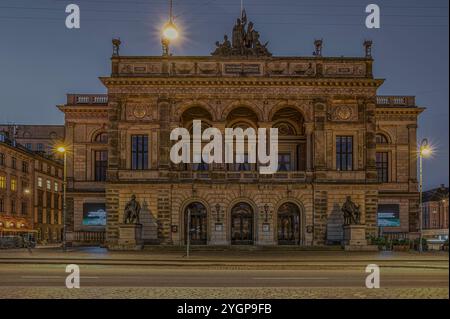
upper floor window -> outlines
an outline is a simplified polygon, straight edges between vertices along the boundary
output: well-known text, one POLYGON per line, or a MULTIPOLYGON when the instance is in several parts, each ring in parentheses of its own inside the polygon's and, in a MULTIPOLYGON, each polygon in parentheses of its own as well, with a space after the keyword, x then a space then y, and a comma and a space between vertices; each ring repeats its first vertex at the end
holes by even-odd
POLYGON ((0 198, 0 212, 4 212, 5 210, 4 199, 2 198, 0 198))
POLYGON ((32 143, 26 143, 25 146, 26 149, 31 150, 32 150, 32 143))
POLYGON ((379 144, 388 144, 388 140, 386 136, 382 134, 377 134, 376 137, 376 143, 379 144))
POLYGON ((353 136, 336 136, 336 169, 343 171, 349 171, 353 169, 353 136))
POLYGON ((12 176, 10 183, 10 187, 11 191, 17 191, 17 179, 13 177, 12 176))
POLYGON ((141 170, 148 169, 148 135, 131 135, 131 157, 132 161, 131 165, 131 169, 136 170, 141 170))
POLYGON ((102 133, 97 134, 95 138, 95 142, 100 143, 108 143, 108 134, 104 132, 102 133))
POLYGON ((40 152, 44 151, 44 145, 42 143, 38 143, 36 146, 36 151, 39 151, 40 152))
POLYGON ((389 181, 389 167, 388 156, 388 152, 377 152, 376 155, 376 165, 378 176, 378 182, 385 183, 389 181))
POLYGON ((94 167, 95 181, 105 181, 106 179, 107 165, 107 151, 95 151, 95 158, 94 167))
POLYGON ((237 154, 236 157, 236 162, 234 163, 229 164, 230 169, 236 171, 251 171, 251 165, 249 162, 248 158, 248 154, 244 154, 244 158, 242 163, 238 163, 237 160, 237 154))
POLYGON ((5 155, 2 153, 0 153, 0 166, 6 165, 5 164, 5 155))
POLYGON ((11 162, 11 167, 14 169, 16 169, 17 165, 17 161, 16 158, 12 157, 11 162))
POLYGON ((43 181, 41 177, 38 177, 37 182, 38 187, 42 187, 42 185, 43 181))
POLYGON ((28 215, 28 203, 25 201, 22 202, 21 210, 21 214, 25 216, 28 215))
POLYGON ((46 183, 47 190, 51 190, 51 181, 49 180, 47 180, 46 183))
POLYGON ((6 189, 6 176, 2 175, 0 175, 0 189, 6 189))
POLYGON ((22 164, 22 172, 27 173, 28 173, 29 169, 29 164, 27 162, 23 161, 22 164))
POLYGON ((292 167, 291 166, 291 154, 285 153, 287 154, 279 154, 278 157, 278 171, 290 171, 292 167))
POLYGON ((15 200, 11 200, 11 214, 16 214, 16 202, 15 200))
POLYGON ((59 186, 57 182, 55 182, 54 185, 54 191, 57 192, 59 191, 59 186))

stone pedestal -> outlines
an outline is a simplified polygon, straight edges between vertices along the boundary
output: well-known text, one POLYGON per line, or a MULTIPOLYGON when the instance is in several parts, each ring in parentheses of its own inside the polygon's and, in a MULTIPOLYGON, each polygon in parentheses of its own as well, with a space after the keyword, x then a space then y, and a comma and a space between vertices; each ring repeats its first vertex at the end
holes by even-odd
POLYGON ((119 232, 118 249, 125 250, 139 250, 143 248, 142 231, 142 224, 119 224, 119 232))
POLYGON ((377 246, 373 245, 368 245, 366 238, 366 229, 365 225, 343 225, 344 231, 344 242, 343 240, 344 249, 350 251, 374 251, 378 250, 377 246))

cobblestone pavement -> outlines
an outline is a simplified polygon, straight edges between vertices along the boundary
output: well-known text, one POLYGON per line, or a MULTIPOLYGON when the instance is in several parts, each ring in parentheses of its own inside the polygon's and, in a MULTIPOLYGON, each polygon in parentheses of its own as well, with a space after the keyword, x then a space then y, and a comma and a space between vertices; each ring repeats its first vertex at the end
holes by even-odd
POLYGON ((0 286, 0 296, 7 296, 11 299, 23 298, 74 299, 92 299, 96 298, 107 299, 115 298, 120 299, 160 299, 164 298, 183 299, 237 299, 244 298, 261 299, 265 298, 272 299, 318 299, 322 298, 333 299, 358 299, 362 298, 379 299, 449 299, 449 288, 383 288, 377 289, 355 288, 282 288, 179 288, 96 288, 88 287, 80 289, 52 288, 22 287, 6 288, 0 286))

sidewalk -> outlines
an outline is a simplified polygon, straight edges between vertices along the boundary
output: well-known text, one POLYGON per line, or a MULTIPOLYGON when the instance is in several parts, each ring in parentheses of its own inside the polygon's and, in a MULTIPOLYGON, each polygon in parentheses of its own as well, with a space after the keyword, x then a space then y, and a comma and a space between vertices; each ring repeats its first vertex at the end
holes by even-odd
POLYGON ((356 252, 334 251, 277 251, 273 250, 241 251, 232 250, 214 251, 192 251, 188 259, 183 251, 166 251, 162 248, 150 251, 109 251, 105 248, 91 247, 69 248, 65 253, 59 248, 38 248, 29 253, 26 249, 0 250, 0 263, 29 264, 58 264, 65 263, 115 265, 175 266, 186 266, 205 267, 210 266, 263 267, 306 267, 310 268, 319 267, 337 267, 345 265, 347 267, 358 267, 372 263, 392 267, 403 267, 448 269, 449 261, 449 255, 445 252, 427 252, 420 254, 416 252, 356 252))

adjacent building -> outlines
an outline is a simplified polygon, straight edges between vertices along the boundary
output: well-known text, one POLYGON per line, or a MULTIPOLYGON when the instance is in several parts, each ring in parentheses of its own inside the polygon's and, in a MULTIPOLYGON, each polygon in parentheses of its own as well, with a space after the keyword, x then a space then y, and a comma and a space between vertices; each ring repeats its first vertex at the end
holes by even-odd
POLYGON ((422 215, 424 234, 425 237, 431 239, 439 239, 443 240, 448 239, 449 217, 449 190, 443 183, 440 187, 424 192, 422 199, 423 204, 422 209, 422 215))
POLYGON ((35 232, 37 241, 45 243, 61 241, 62 219, 62 204, 61 200, 62 184, 62 163, 47 156, 40 152, 32 152, 23 146, 8 139, 6 135, 0 133, 0 234, 5 236, 31 232, 35 232))
POLYGON ((7 135, 9 139, 21 145, 31 151, 42 152, 48 155, 52 155, 55 144, 64 140, 64 125, 27 125, 5 124, 0 124, 0 131, 7 135))
POLYGON ((111 74, 100 78, 106 89, 106 95, 71 94, 67 96, 67 104, 57 106, 65 114, 65 140, 72 148, 68 158, 68 197, 69 239, 75 243, 104 243, 113 249, 118 241, 118 225, 123 222, 125 205, 134 194, 140 203, 144 243, 149 244, 184 245, 187 239, 187 224, 192 226, 191 243, 198 245, 279 245, 319 246, 341 244, 343 219, 341 208, 348 195, 360 207, 367 236, 378 236, 380 230, 393 236, 417 237, 419 228, 416 149, 417 118, 424 108, 417 106, 413 96, 379 96, 377 92, 385 80, 374 77, 370 42, 365 42, 365 54, 361 57, 323 57, 320 42, 316 41, 316 53, 310 57, 274 57, 258 41, 259 33, 255 43, 239 47, 239 41, 217 43, 217 50, 210 56, 120 56, 116 41, 112 59, 111 74), (226 128, 278 128, 279 138, 278 173, 268 175, 259 173, 259 164, 248 163, 248 153, 244 157, 244 163, 210 163, 174 164, 169 157, 171 146, 170 133, 174 128, 183 127, 192 132, 192 122, 200 119, 204 128, 215 127, 223 134, 226 128))

